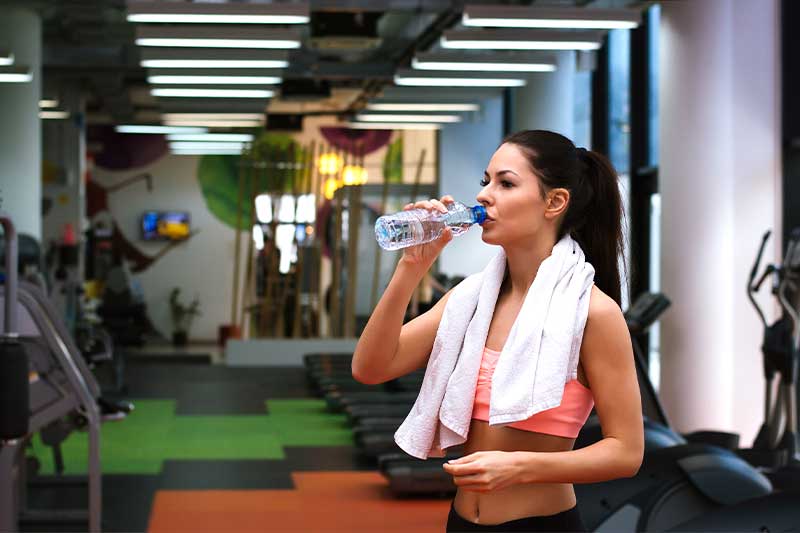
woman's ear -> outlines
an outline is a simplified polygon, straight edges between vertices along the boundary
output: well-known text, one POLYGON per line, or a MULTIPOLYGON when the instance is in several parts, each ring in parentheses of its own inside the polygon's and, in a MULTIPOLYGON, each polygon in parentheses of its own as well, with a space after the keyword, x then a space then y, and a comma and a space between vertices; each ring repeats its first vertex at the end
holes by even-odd
POLYGON ((556 188, 549 191, 547 195, 545 211, 545 217, 549 219, 553 219, 557 218, 566 212, 570 198, 570 194, 568 190, 564 188, 556 188))

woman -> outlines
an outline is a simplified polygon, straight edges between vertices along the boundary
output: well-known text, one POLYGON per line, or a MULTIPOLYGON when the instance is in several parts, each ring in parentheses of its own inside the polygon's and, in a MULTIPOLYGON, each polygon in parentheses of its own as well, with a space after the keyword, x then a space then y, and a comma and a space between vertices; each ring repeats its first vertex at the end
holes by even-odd
MULTIPOLYGON (((621 293, 618 263, 622 241, 622 211, 615 170, 603 156, 577 147, 563 136, 548 131, 523 131, 507 137, 490 160, 477 199, 486 209, 488 219, 483 224, 482 241, 502 247, 506 257, 506 268, 486 337, 464 456, 444 465, 458 488, 447 523, 447 531, 584 531, 577 509, 572 483, 590 483, 635 475, 641 463, 644 448, 640 398, 629 334, 620 307, 621 293), (587 289, 589 300, 579 350, 576 377, 564 385, 562 404, 511 425, 487 423, 492 372, 537 273, 558 243, 571 238, 579 245, 594 268, 594 284, 587 289), (572 450, 574 440, 593 405, 600 418, 604 439, 581 450, 572 450)), ((352 363, 353 376, 362 383, 381 383, 426 366, 449 298, 457 287, 446 294, 430 311, 403 325, 403 316, 412 292, 452 236, 448 229, 437 241, 406 249, 394 275, 361 336, 352 363)), ((405 206, 444 212, 452 197, 405 206)))

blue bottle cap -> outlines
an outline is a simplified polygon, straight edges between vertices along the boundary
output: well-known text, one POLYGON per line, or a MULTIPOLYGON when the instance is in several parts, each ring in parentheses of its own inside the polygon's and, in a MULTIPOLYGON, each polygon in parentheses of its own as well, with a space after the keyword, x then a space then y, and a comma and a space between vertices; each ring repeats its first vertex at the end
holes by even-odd
POLYGON ((485 207, 481 205, 477 205, 471 208, 471 209, 476 220, 476 223, 481 224, 485 221, 486 217, 487 217, 485 207))

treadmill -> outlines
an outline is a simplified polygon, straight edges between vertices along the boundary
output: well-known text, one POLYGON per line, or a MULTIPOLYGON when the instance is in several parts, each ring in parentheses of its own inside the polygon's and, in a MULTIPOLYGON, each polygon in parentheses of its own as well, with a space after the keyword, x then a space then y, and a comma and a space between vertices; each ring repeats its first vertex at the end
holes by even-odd
MULTIPOLYGON (((37 286, 25 282, 18 285, 15 253, 9 253, 6 259, 6 285, 0 291, 0 302, 4 321, 6 311, 19 326, 19 339, 25 350, 29 365, 29 433, 22 438, 0 442, 0 531, 17 531, 19 522, 46 523, 88 522, 88 532, 100 532, 101 521, 100 416, 96 400, 100 393, 99 387, 53 306, 37 286), (78 415, 88 431, 88 510, 28 510, 26 504, 27 478, 25 455, 26 446, 34 433, 62 420, 69 415, 78 415)), ((0 219, 10 240, 14 239, 13 225, 8 217, 0 215, 0 219)), ((9 244, 8 249, 12 251, 16 247, 9 244)))

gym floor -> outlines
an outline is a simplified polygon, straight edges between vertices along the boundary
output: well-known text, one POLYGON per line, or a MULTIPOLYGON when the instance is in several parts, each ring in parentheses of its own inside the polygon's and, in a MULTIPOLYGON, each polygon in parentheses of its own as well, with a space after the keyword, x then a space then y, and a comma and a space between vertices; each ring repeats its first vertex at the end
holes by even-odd
MULTIPOLYGON (((449 500, 395 500, 374 465, 360 460, 344 416, 327 413, 322 400, 312 397, 302 368, 232 368, 211 363, 210 355, 154 355, 128 357, 126 397, 135 402, 136 410, 123 421, 105 423, 102 428, 103 502, 103 531, 147 531, 155 533, 183 531, 443 531, 449 506, 449 500)), ((81 486, 46 487, 37 482, 29 493, 29 507, 86 507, 86 489, 81 486)), ((73 433, 62 445, 66 478, 86 473, 87 441, 85 433, 73 433)), ((52 451, 37 437, 29 453, 39 458, 42 483, 55 480, 52 451)), ((67 531, 66 526, 29 525, 25 531, 67 531)), ((74 530, 85 530, 85 525, 75 525, 74 530)))

